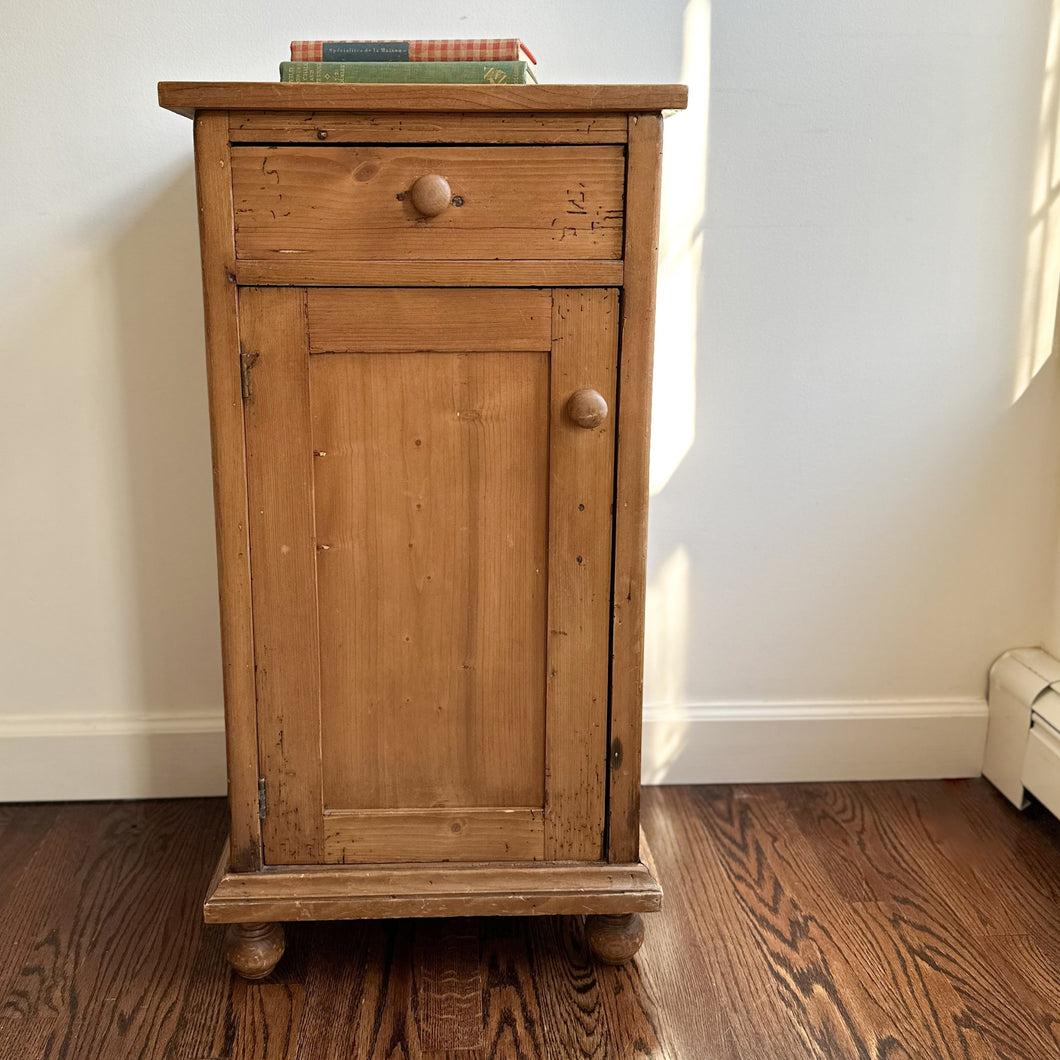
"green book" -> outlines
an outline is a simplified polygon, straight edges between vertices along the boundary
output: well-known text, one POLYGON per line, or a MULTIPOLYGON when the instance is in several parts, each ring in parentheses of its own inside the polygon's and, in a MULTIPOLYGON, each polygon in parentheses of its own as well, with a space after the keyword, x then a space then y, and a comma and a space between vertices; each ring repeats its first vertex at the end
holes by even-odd
POLYGON ((303 62, 285 61, 280 63, 280 82, 349 83, 419 83, 442 84, 484 83, 489 84, 523 84, 535 79, 525 60, 486 62, 373 62, 303 62))

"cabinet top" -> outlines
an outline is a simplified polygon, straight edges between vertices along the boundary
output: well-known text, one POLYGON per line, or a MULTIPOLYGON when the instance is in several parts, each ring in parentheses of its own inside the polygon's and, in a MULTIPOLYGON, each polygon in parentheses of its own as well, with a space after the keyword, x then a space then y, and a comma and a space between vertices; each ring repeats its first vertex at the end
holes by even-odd
POLYGON ((649 112, 683 109, 687 106, 687 86, 676 84, 627 85, 579 85, 539 84, 517 85, 337 84, 264 82, 159 82, 158 91, 159 105, 192 118, 196 110, 259 110, 481 112, 649 112))

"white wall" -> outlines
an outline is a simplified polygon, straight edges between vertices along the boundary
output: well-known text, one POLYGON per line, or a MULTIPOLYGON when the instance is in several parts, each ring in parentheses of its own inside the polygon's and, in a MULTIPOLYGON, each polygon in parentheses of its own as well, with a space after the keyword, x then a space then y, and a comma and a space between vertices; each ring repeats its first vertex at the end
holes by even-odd
MULTIPOLYGON (((1004 647, 1040 641, 1050 618, 1060 444, 1055 365, 1048 361, 1014 402, 1039 358, 1041 302, 1055 297, 1056 277, 1047 241, 1056 99, 1043 105, 1051 13, 1047 0, 852 5, 844 0, 685 0, 438 6, 419 1, 352 11, 349 4, 128 2, 99 6, 51 1, 6 7, 2 174, 0 460, 0 798, 220 791, 220 695, 211 502, 190 123, 154 106, 157 79, 272 80, 289 38, 522 35, 539 55, 542 80, 691 82, 694 109, 668 122, 667 244, 664 250, 648 636, 649 768, 656 779, 719 777, 719 754, 750 776, 760 740, 731 722, 758 717, 757 735, 779 718, 814 723, 883 717, 896 759, 923 742, 916 727, 961 718, 961 762, 917 761, 917 772, 971 769, 988 664, 1004 647), (741 757, 696 733, 726 733, 745 749, 741 757)), ((832 772, 846 772, 877 730, 850 724, 830 754, 832 772)))

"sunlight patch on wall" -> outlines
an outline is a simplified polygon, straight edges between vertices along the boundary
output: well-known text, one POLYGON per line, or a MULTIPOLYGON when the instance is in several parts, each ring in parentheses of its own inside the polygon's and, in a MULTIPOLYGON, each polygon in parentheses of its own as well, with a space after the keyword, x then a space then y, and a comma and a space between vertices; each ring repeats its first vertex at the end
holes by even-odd
POLYGON ((1045 67, 1043 74, 1037 150, 1032 193, 1030 222, 1013 403, 1020 397, 1049 358, 1053 349, 1058 287, 1060 283, 1060 138, 1057 133, 1060 120, 1060 4, 1053 3, 1045 67))
POLYGON ((695 434, 695 370, 697 350, 697 302, 702 253, 702 231, 706 202, 708 111, 710 75, 710 0, 691 0, 685 10, 682 79, 689 87, 688 109, 667 119, 664 126, 664 153, 654 369, 650 479, 650 495, 660 493, 693 445, 695 434))

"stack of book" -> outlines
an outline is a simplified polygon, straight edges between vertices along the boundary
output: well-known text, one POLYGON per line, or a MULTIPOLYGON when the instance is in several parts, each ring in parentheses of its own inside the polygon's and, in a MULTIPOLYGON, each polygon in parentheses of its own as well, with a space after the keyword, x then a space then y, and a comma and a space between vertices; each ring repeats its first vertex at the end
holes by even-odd
POLYGON ((379 83, 390 82, 444 84, 468 83, 523 84, 536 80, 530 66, 537 62, 528 48, 517 39, 466 39, 460 40, 369 41, 291 41, 291 60, 280 63, 280 81, 287 82, 379 83))

